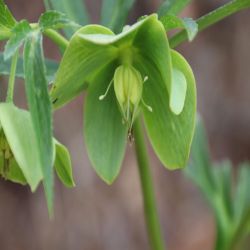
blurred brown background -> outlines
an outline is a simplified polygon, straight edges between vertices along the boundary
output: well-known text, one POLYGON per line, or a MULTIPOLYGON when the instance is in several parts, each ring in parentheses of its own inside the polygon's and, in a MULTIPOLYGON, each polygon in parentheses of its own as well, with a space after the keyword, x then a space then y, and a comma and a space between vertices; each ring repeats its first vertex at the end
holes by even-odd
MULTIPOLYGON (((61 110, 55 113, 55 134, 57 138, 68 146, 72 156, 76 188, 72 189, 67 189, 56 180, 55 220, 49 222, 42 187, 35 194, 31 194, 29 188, 1 181, 0 186, 0 250, 136 250, 149 249, 144 224, 141 194, 134 154, 132 147, 128 147, 126 156, 120 176, 112 186, 108 186, 99 179, 91 168, 82 139, 82 106, 84 97, 81 96, 61 110)), ((250 31, 249 27, 250 19, 250 11, 247 10, 230 17, 213 27, 201 33, 191 44, 187 43, 178 48, 184 55, 190 63, 196 76, 198 93, 198 108, 204 119, 208 134, 213 158, 219 160, 226 157, 232 159, 235 164, 239 162, 250 158, 250 82, 249 78, 250 62, 250 31)), ((195 186, 179 171, 172 172, 165 170, 150 149, 150 153, 152 157, 154 179, 160 216, 164 234, 169 250, 212 250, 215 235, 213 215, 206 202, 195 186)), ((5 0, 18 20, 25 18, 34 23, 44 10, 42 0, 5 0)), ((185 16, 198 17, 226 2, 221 0, 197 0, 182 14, 185 16)), ((153 12, 158 8, 160 0, 156 1, 138 0, 130 17, 130 22, 134 22, 138 16, 153 12)), ((88 8, 93 22, 98 22, 101 0, 88 0, 88 8)), ((20 106, 25 106, 23 85, 20 81, 16 86, 15 96, 16 103, 20 106)), ((59 55, 53 44, 45 39, 46 55, 51 58, 58 59, 59 55)), ((1 88, 5 84, 1 78, 1 88)), ((3 91, 0 96, 3 98, 3 91)))

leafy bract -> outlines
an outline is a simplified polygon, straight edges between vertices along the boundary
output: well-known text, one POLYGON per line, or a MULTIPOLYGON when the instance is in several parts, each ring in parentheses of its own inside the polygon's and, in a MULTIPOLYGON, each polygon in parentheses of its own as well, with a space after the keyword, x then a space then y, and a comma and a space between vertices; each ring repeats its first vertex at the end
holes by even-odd
POLYGON ((56 11, 47 11, 40 16, 39 21, 39 27, 43 30, 50 29, 59 29, 64 28, 68 26, 71 26, 77 28, 81 27, 66 16, 66 14, 56 11))
POLYGON ((6 44, 4 52, 4 59, 6 60, 10 58, 20 47, 30 34, 31 34, 32 30, 29 24, 26 20, 24 20, 16 24, 12 30, 12 34, 10 38, 6 44))
MULTIPOLYGON (((48 59, 45 60, 46 70, 46 74, 47 82, 50 83, 54 80, 55 74, 58 68, 58 64, 56 61, 48 59)), ((10 74, 11 60, 4 60, 3 53, 0 53, 0 75, 4 75, 8 76, 10 74)), ((19 57, 17 64, 16 73, 16 77, 22 78, 23 79, 25 78, 24 74, 23 65, 23 58, 21 57, 19 57)))
POLYGON ((121 32, 122 29, 125 23, 130 10, 132 7, 135 1, 133 0, 103 0, 102 3, 101 20, 101 24, 109 28, 115 32, 121 32))
POLYGON ((48 206, 49 211, 52 212, 53 202, 53 174, 52 170, 53 158, 52 126, 51 109, 51 105, 47 87, 47 82, 45 72, 45 68, 42 47, 42 34, 38 31, 33 31, 25 43, 24 54, 24 61, 25 81, 26 93, 27 97, 32 120, 34 127, 35 133, 35 137, 38 145, 39 151, 38 157, 41 162, 42 168, 44 185, 48 206))
POLYGON ((161 17, 167 14, 171 14, 176 15, 180 13, 192 0, 165 0, 163 4, 160 7, 158 11, 159 17, 161 17))
MULTIPOLYGON (((39 149, 37 145, 35 133, 31 119, 30 114, 27 112, 16 108, 13 104, 9 103, 0 103, 0 121, 3 130, 11 149, 20 168, 28 183, 31 187, 31 190, 34 191, 41 180, 43 176, 41 171, 42 167, 42 163, 39 158, 39 149)), ((15 165, 15 161, 11 163, 15 165)))
POLYGON ((142 70, 147 74, 149 79, 145 84, 143 93, 144 99, 153 109, 153 112, 150 112, 145 108, 143 112, 147 131, 152 145, 159 158, 166 167, 173 169, 184 167, 188 161, 190 149, 194 131, 196 107, 196 95, 195 80, 191 68, 183 57, 175 51, 171 51, 171 55, 173 68, 177 69, 185 76, 187 84, 186 96, 183 110, 178 116, 172 113, 169 107, 169 96, 164 89, 164 85, 158 71, 144 62, 141 65, 142 70))
POLYGON ((179 29, 177 28, 185 29, 187 33, 188 39, 190 41, 192 41, 198 32, 198 24, 191 18, 179 18, 178 16, 172 15, 166 15, 162 17, 160 19, 164 26, 167 32, 168 31, 172 29, 179 29))
POLYGON ((66 147, 60 143, 58 141, 54 140, 56 153, 55 160, 55 164, 54 162, 56 172, 58 176, 65 186, 69 187, 73 187, 75 186, 74 179, 73 181, 72 169, 70 155, 66 147))
POLYGON ((99 96, 104 93, 113 76, 114 65, 111 65, 107 68, 103 69, 103 72, 96 77, 89 88, 85 106, 84 117, 84 131, 85 141, 89 157, 92 164, 98 175, 107 183, 111 184, 117 176, 119 172, 124 155, 126 144, 127 128, 122 122, 122 118, 120 113, 118 107, 114 91, 110 91, 104 100, 99 100, 99 96))
POLYGON ((11 29, 14 27, 16 22, 13 16, 6 5, 5 5, 3 0, 0 0, 0 40, 6 39, 10 37, 11 33, 11 29))

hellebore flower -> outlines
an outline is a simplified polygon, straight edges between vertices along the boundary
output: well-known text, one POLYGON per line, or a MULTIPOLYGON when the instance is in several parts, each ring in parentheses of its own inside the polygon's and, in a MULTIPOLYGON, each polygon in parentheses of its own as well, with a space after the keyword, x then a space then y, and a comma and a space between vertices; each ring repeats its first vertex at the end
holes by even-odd
MULTIPOLYGON (((31 119, 30 113, 24 110, 19 109, 11 103, 0 103, 0 176, 8 180, 25 185, 25 184, 29 184, 33 192, 35 191, 39 183, 43 180, 42 169, 39 159, 39 151, 35 137, 35 133, 31 119)), ((71 163, 69 153, 65 147, 54 139, 55 155, 54 165, 59 178, 66 186, 70 187, 74 186, 74 183, 72 175, 71 163)))
POLYGON ((168 40, 162 23, 158 20, 157 15, 153 14, 131 26, 126 26, 121 34, 116 35, 110 30, 102 26, 96 25, 85 26, 74 34, 60 64, 51 93, 51 97, 55 108, 62 106, 81 93, 88 86, 84 114, 84 133, 87 150, 91 162, 96 171, 107 183, 111 183, 118 175, 126 147, 127 136, 131 137, 133 123, 142 109, 147 133, 154 150, 164 166, 170 169, 175 169, 185 166, 189 156, 190 147, 193 135, 196 107, 196 98, 195 81, 191 68, 182 56, 169 48, 168 40))

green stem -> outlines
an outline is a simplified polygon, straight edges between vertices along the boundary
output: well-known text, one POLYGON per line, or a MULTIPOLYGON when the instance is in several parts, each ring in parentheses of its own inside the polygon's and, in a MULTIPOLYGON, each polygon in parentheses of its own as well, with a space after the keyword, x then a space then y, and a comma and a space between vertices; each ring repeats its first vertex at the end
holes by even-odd
MULTIPOLYGON (((250 7, 250 0, 234 0, 230 2, 211 12, 205 15, 198 19, 197 20, 198 28, 199 32, 220 21, 226 17, 231 15, 239 11, 250 7)), ((173 48, 177 46, 183 42, 187 40, 187 35, 185 30, 179 32, 175 35, 169 40, 170 46, 171 47, 173 48)))
POLYGON ((47 29, 42 33, 48 37, 56 44, 60 47, 60 49, 64 51, 67 47, 69 43, 70 42, 59 33, 55 30, 51 29, 47 29))
POLYGON ((8 85, 8 89, 7 93, 6 102, 13 102, 14 91, 15 79, 16 70, 17 64, 19 53, 19 51, 18 51, 13 55, 12 59, 10 73, 8 85))
POLYGON ((140 125, 140 121, 141 120, 137 119, 134 124, 133 129, 134 127, 135 147, 136 154, 141 183, 141 187, 143 195, 144 205, 144 209, 145 217, 147 225, 148 233, 152 249, 157 250, 165 250, 165 244, 162 235, 160 223, 157 211, 152 179, 150 169, 149 161, 144 139, 143 131, 140 125))

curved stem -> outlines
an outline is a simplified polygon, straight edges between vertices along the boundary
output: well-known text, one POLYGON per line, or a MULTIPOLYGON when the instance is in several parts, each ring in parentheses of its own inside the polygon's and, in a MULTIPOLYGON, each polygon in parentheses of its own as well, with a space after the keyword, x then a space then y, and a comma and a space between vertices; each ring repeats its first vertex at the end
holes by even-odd
POLYGON ((160 222, 157 211, 155 198, 153 186, 152 176, 151 176, 148 156, 146 148, 146 144, 144 140, 143 130, 142 130, 139 119, 137 119, 134 124, 133 129, 134 127, 135 148, 139 172, 144 203, 144 210, 148 233, 151 245, 153 250, 165 250, 165 245, 161 230, 160 222))
POLYGON ((13 55, 12 59, 10 73, 8 85, 8 89, 7 93, 6 102, 13 102, 14 91, 15 79, 16 70, 17 64, 19 53, 19 51, 18 51, 13 55))
POLYGON ((64 51, 67 47, 69 43, 69 41, 59 33, 55 30, 51 29, 47 29, 42 33, 48 37, 56 44, 60 47, 60 49, 64 51))
MULTIPOLYGON (((201 17, 196 21, 198 25, 198 30, 199 32, 220 21, 226 17, 231 15, 239 11, 250 7, 250 1, 248 0, 234 0, 230 2, 201 17)), ((169 40, 170 46, 171 47, 173 48, 178 46, 179 45, 183 42, 187 40, 187 35, 185 30, 179 32, 175 35, 169 40)))

